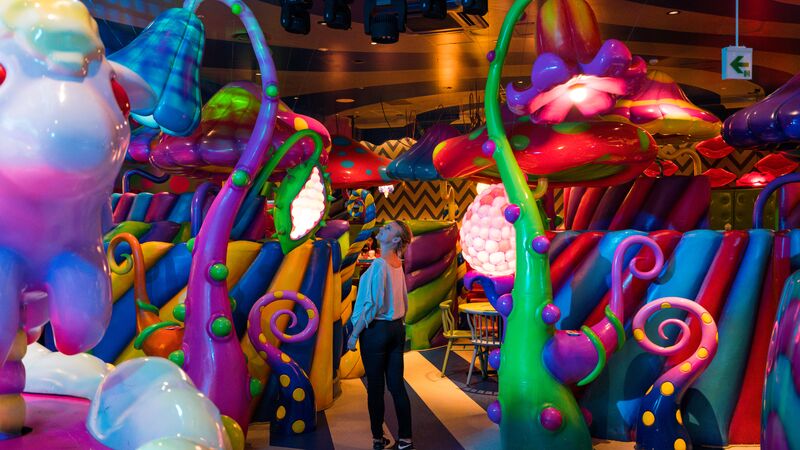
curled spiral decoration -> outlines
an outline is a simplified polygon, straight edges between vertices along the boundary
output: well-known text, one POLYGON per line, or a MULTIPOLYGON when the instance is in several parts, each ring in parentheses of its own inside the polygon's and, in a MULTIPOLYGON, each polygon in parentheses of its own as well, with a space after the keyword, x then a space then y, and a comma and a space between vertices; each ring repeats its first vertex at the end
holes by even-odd
POLYGON ((624 260, 626 251, 634 245, 643 245, 651 249, 655 258, 653 265, 650 270, 642 270, 639 266, 642 257, 636 257, 632 259, 628 265, 628 268, 633 275, 640 279, 647 280, 655 278, 662 270, 664 262, 663 252, 656 242, 647 236, 635 235, 626 238, 622 241, 615 251, 612 263, 611 280, 611 289, 612 295, 610 303, 611 310, 622 322, 624 311, 623 288, 624 260))
POLYGON ((294 343, 301 342, 313 337, 319 327, 319 313, 314 303, 301 293, 293 291, 276 291, 267 294, 259 299, 250 310, 248 336, 254 347, 271 368, 273 376, 277 377, 280 386, 278 404, 270 427, 271 433, 282 435, 302 434, 313 430, 316 424, 316 409, 313 388, 307 374, 296 361, 269 342, 263 331, 261 321, 262 312, 267 305, 280 300, 292 300, 304 309, 308 317, 308 322, 301 332, 289 336, 277 327, 277 319, 284 314, 290 318, 290 327, 297 325, 298 317, 292 310, 282 309, 275 312, 269 319, 270 331, 282 343, 294 343))
POLYGON ((135 300, 137 335, 133 343, 134 348, 142 351, 148 356, 155 356, 167 358, 175 351, 179 349, 184 337, 184 328, 180 323, 172 321, 162 321, 159 315, 159 309, 150 302, 146 287, 144 260, 142 248, 137 238, 128 233, 121 233, 111 239, 107 252, 108 263, 112 272, 118 275, 124 275, 134 270, 134 279, 133 283, 135 300), (124 242, 130 246, 131 254, 124 254, 124 264, 118 264, 114 255, 119 245, 124 242))
POLYGON ((360 219, 364 217, 366 210, 366 203, 364 199, 359 196, 351 193, 348 199, 345 204, 346 209, 350 218, 353 219, 360 219))
POLYGON ((701 338, 697 349, 689 357, 660 376, 642 399, 636 430, 637 450, 671 450, 677 448, 692 448, 689 435, 683 424, 680 408, 682 397, 691 385, 710 364, 717 350, 718 341, 717 326, 712 316, 702 306, 691 300, 675 297, 665 297, 649 303, 637 312, 633 320, 633 338, 648 352, 663 356, 670 356, 681 352, 690 342, 690 327, 685 321, 672 317, 660 322, 657 329, 659 336, 663 339, 669 339, 665 331, 668 326, 676 326, 681 332, 676 344, 662 346, 653 342, 648 336, 645 330, 646 322, 660 310, 678 309, 688 312, 693 319, 701 322, 701 338))
MULTIPOLYGON (((642 279, 653 279, 661 272, 664 262, 663 252, 655 241, 645 235, 633 235, 622 240, 614 252, 611 271, 611 300, 605 310, 605 317, 593 326, 582 326, 580 333, 573 331, 557 330, 545 349, 545 362, 553 374, 565 384, 575 383, 579 386, 587 385, 597 378, 605 366, 608 356, 621 349, 625 342, 623 280, 625 268, 625 254, 633 245, 643 245, 649 248, 654 256, 651 267, 646 270, 641 267, 644 257, 634 257, 627 266, 633 276, 642 279), (577 364, 569 361, 575 355, 583 355, 577 364)), ((549 305, 547 316, 542 319, 556 321, 560 313, 555 305, 549 305)))

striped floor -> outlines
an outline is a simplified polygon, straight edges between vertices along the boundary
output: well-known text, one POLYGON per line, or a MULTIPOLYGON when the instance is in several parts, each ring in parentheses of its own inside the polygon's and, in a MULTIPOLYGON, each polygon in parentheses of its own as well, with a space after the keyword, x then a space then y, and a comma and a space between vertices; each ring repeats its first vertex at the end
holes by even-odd
MULTIPOLYGON (((471 350, 457 350, 451 354, 445 378, 441 378, 439 372, 444 356, 444 347, 420 352, 413 351, 405 353, 405 379, 412 406, 413 433, 416 448, 420 450, 479 450, 500 449, 500 441, 496 426, 487 419, 485 408, 496 399, 497 384, 494 376, 482 381, 479 371, 474 374, 468 389, 465 384, 471 350)), ((250 427, 247 442, 247 449, 280 449, 355 450, 372 448, 367 407, 366 388, 363 380, 344 380, 341 384, 342 392, 332 407, 318 415, 318 425, 315 431, 298 438, 270 440, 268 424, 255 424, 250 427)), ((396 420, 390 397, 387 392, 385 434, 396 437, 397 430, 396 420)), ((598 442, 595 448, 599 450, 633 449, 632 444, 606 443, 598 442)))

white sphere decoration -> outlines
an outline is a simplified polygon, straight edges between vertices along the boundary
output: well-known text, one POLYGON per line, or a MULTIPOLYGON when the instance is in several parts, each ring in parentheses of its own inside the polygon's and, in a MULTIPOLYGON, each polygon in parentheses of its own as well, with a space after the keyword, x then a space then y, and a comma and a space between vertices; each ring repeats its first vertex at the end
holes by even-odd
POLYGON ((515 236, 513 225, 506 221, 503 214, 505 207, 509 204, 503 184, 491 185, 480 191, 473 202, 468 208, 462 221, 460 235, 463 256, 473 269, 486 275, 495 276, 512 275, 515 271, 515 236))

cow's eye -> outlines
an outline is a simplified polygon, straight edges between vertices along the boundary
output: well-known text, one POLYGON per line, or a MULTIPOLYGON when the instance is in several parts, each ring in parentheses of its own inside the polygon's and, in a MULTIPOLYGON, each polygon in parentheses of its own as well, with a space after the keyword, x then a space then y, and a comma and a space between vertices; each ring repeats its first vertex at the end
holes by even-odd
POLYGON ((122 112, 125 117, 128 117, 131 108, 129 99, 127 94, 124 89, 116 80, 117 79, 111 78, 111 84, 112 90, 118 106, 122 112))

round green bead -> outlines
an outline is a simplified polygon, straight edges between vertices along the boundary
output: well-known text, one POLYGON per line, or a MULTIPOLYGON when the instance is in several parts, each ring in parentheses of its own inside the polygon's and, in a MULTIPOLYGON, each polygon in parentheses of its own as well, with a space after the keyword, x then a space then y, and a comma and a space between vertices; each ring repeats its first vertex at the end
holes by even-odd
POLYGON ((235 15, 239 15, 242 11, 242 5, 239 3, 234 3, 231 7, 231 12, 235 15))
POLYGON ((213 321, 211 326, 211 330, 214 335, 218 337, 224 337, 230 334, 232 327, 232 323, 228 318, 224 317, 218 317, 213 321))
POLYGON ((237 303, 234 297, 233 297, 229 295, 229 299, 231 308, 232 311, 236 309, 237 303))
POLYGON ((241 187, 247 186, 250 181, 250 177, 244 170, 238 169, 233 172, 232 177, 232 182, 234 186, 241 187))
POLYGON ((270 84, 266 89, 266 95, 269 97, 273 98, 277 97, 279 92, 278 89, 277 85, 273 84, 270 84))
POLYGON ((262 393, 263 389, 263 383, 257 379, 255 378, 251 378, 250 381, 250 389, 251 397, 256 397, 262 393))
POLYGON ((173 362, 180 367, 183 367, 184 362, 185 358, 184 351, 182 350, 176 350, 169 354, 168 359, 173 362))
POLYGON ((209 270, 209 274, 212 279, 216 281, 222 281, 226 279, 229 273, 228 268, 224 264, 220 263, 216 263, 211 266, 209 270))
POLYGON ((194 246, 195 242, 195 238, 193 237, 189 239, 188 239, 186 243, 187 248, 192 254, 194 246))
POLYGON ((182 303, 175 306, 172 313, 175 319, 181 322, 185 322, 186 307, 184 303, 182 303))

